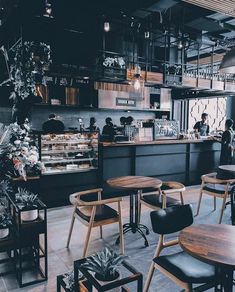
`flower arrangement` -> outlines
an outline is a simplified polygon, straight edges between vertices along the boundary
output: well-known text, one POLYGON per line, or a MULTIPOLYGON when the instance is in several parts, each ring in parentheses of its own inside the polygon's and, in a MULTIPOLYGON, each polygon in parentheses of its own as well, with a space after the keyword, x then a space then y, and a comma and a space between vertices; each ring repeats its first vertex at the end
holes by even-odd
POLYGON ((10 124, 5 134, 0 147, 0 151, 1 171, 7 175, 16 177, 21 176, 26 181, 27 176, 38 175, 44 170, 44 166, 39 160, 39 156, 38 149, 30 138, 29 135, 29 127, 28 123, 21 125, 15 124, 10 124))
POLYGON ((48 69, 51 62, 50 52, 50 46, 44 43, 40 42, 38 43, 30 41, 25 41, 24 43, 20 42, 15 48, 13 52, 14 56, 13 61, 10 67, 10 71, 13 82, 14 88, 14 92, 23 99, 27 98, 31 94, 35 94, 35 87, 37 78, 39 79, 44 73, 48 69))

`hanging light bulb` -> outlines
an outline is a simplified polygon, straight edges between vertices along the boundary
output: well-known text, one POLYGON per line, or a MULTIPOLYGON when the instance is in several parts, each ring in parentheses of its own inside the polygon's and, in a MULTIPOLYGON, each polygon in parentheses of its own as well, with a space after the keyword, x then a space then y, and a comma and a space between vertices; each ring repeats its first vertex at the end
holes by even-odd
POLYGON ((52 11, 52 7, 51 3, 50 3, 46 1, 45 2, 45 13, 43 15, 44 17, 48 17, 53 18, 52 11))
POLYGON ((104 21, 104 30, 105 32, 109 32, 110 30, 110 23, 106 21, 105 23, 104 21))
POLYGON ((132 90, 131 90, 133 97, 137 99, 138 100, 144 99, 144 80, 142 76, 141 75, 141 70, 140 66, 137 65, 136 64, 134 73, 131 79, 130 85, 132 86, 132 90))

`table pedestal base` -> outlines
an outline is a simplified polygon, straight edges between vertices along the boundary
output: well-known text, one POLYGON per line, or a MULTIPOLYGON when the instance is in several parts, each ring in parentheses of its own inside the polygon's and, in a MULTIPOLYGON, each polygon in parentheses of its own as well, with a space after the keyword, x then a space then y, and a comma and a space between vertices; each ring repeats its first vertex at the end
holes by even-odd
MULTIPOLYGON (((135 233, 137 232, 144 238, 146 247, 149 246, 148 241, 146 237, 149 233, 149 231, 148 227, 144 225, 139 223, 140 221, 140 198, 141 192, 139 189, 138 193, 132 194, 130 196, 130 222, 123 225, 123 234, 125 234, 130 231, 133 233, 135 233), (145 235, 144 233, 145 230, 145 235)), ((116 245, 120 243, 120 236, 119 236, 116 241, 116 245)))

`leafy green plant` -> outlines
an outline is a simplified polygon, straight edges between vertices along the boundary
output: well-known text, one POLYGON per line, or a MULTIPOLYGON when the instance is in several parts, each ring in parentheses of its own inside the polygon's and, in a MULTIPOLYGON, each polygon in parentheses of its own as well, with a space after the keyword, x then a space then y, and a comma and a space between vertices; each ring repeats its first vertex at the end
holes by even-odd
POLYGON ((33 193, 28 190, 24 188, 20 188, 19 186, 18 191, 15 196, 17 202, 18 202, 24 206, 25 207, 37 207, 37 205, 38 195, 33 193))
POLYGON ((4 212, 0 213, 0 229, 7 228, 12 225, 12 219, 11 215, 7 212, 4 212))
POLYGON ((82 266, 83 267, 99 275, 99 278, 108 279, 116 274, 118 266, 120 266, 123 261, 125 257, 124 255, 119 255, 114 252, 114 251, 107 248, 106 248, 102 251, 98 252, 91 256, 87 258, 85 262, 82 266))
POLYGON ((12 192, 12 189, 10 185, 9 181, 5 180, 1 180, 3 181, 0 181, 0 196, 4 196, 12 192))
MULTIPOLYGON (((74 291, 75 287, 74 278, 74 270, 72 270, 68 272, 63 275, 63 280, 66 286, 66 288, 70 290, 70 291, 74 291)), ((78 272, 78 281, 82 279, 83 277, 82 273, 79 270, 78 272)))

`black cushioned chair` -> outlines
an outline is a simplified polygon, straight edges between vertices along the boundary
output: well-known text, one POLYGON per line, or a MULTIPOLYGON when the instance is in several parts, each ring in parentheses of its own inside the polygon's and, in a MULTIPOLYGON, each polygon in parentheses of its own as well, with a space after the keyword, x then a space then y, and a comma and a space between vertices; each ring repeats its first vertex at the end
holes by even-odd
POLYGON ((198 291, 200 286, 200 291, 204 291, 216 285, 216 275, 215 266, 203 262, 191 256, 183 251, 178 252, 173 254, 160 256, 161 251, 165 248, 178 244, 178 237, 177 239, 165 242, 164 239, 164 235, 173 233, 179 231, 193 223, 193 217, 191 205, 184 205, 180 206, 174 206, 156 211, 152 211, 150 215, 153 229, 154 232, 160 234, 160 236, 154 257, 150 267, 144 289, 144 292, 148 291, 155 268, 160 271, 188 292, 191 291, 198 291), (203 284, 196 288, 192 288, 192 284, 203 284))
POLYGON ((70 201, 74 206, 70 228, 67 243, 67 247, 68 249, 71 237, 75 218, 76 218, 88 227, 83 254, 83 257, 85 257, 87 253, 88 246, 91 233, 91 228, 100 226, 100 235, 102 239, 102 226, 105 225, 117 222, 119 223, 120 241, 120 249, 121 253, 124 253, 123 232, 121 212, 121 207, 120 203, 123 198, 114 198, 101 200, 101 195, 103 189, 99 188, 90 190, 78 192, 70 195, 70 201), (106 204, 117 203, 118 212, 106 204))
POLYGON ((148 192, 144 192, 141 197, 140 199, 140 203, 145 205, 152 209, 157 210, 161 208, 170 207, 170 206, 184 204, 183 195, 184 190, 185 192, 185 186, 182 184, 177 182, 171 181, 167 182, 163 182, 160 190, 149 190, 148 192), (166 196, 174 193, 179 193, 180 195, 180 201, 176 199, 166 196))
POLYGON ((205 194, 209 195, 214 197, 214 210, 216 210, 216 198, 219 198, 223 200, 219 219, 219 225, 222 221, 222 219, 224 211, 226 204, 226 200, 227 200, 231 185, 235 183, 235 179, 221 179, 217 178, 217 173, 209 173, 211 174, 206 174, 201 176, 202 183, 201 184, 200 195, 197 210, 196 217, 199 213, 200 207, 201 205, 202 195, 205 194))

